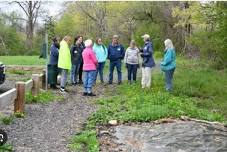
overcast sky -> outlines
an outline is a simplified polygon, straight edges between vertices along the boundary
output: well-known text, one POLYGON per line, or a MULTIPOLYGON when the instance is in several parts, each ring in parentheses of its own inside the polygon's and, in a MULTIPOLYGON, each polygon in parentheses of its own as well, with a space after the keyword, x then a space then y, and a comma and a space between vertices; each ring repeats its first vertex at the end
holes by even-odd
MULTIPOLYGON (((63 1, 45 1, 45 4, 42 5, 42 9, 43 8, 48 12, 50 16, 54 16, 58 15, 58 14, 63 11, 61 11, 63 7, 64 3, 63 1)), ((12 1, 2 1, 0 0, 0 10, 3 12, 9 13, 14 11, 20 13, 18 14, 22 15, 24 14, 21 9, 17 4, 10 4, 12 5, 8 4, 12 1)))

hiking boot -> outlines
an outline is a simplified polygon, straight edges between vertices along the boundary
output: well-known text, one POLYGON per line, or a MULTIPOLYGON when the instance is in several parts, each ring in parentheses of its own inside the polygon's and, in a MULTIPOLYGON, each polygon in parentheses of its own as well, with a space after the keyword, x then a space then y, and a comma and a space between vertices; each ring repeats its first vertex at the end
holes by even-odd
POLYGON ((95 94, 91 92, 92 93, 87 93, 87 96, 96 96, 96 94, 95 94))
POLYGON ((83 96, 87 96, 89 94, 87 92, 83 92, 83 96))
POLYGON ((60 89, 55 85, 51 85, 50 88, 53 89, 60 89))
POLYGON ((81 80, 79 80, 78 84, 83 84, 83 81, 81 80))

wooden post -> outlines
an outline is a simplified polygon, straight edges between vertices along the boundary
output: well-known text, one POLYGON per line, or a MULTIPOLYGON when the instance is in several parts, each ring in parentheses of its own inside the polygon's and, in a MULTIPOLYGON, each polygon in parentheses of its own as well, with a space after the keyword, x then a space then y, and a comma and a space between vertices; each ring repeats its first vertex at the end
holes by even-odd
POLYGON ((14 112, 24 112, 25 100, 25 82, 16 82, 16 85, 17 95, 16 99, 14 103, 14 112))
POLYGON ((46 79, 46 69, 43 69, 43 73, 42 82, 42 88, 45 89, 47 88, 45 87, 49 84, 46 83, 48 83, 46 79))
POLYGON ((33 85, 32 90, 32 94, 33 96, 37 96, 39 94, 40 84, 40 80, 39 82, 40 75, 38 74, 32 74, 33 85))
POLYGON ((44 75, 42 74, 40 74, 39 77, 39 85, 41 89, 45 89, 43 87, 44 83, 43 85, 44 82, 43 79, 44 75))

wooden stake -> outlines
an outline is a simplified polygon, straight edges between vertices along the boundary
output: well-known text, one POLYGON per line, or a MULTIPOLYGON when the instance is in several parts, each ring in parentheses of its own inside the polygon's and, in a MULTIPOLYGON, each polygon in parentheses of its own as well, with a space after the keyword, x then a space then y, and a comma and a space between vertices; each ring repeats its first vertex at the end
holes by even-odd
POLYGON ((25 82, 16 82, 17 95, 16 99, 14 103, 14 112, 24 112, 25 102, 25 82))
POLYGON ((46 79, 47 78, 46 73, 46 69, 44 69, 43 72, 42 83, 43 81, 42 86, 42 88, 46 90, 47 88, 47 84, 48 86, 47 82, 48 83, 46 79))
POLYGON ((40 80, 40 75, 38 74, 32 74, 33 85, 32 90, 32 94, 33 96, 37 96, 39 94, 40 84, 39 78, 40 80))

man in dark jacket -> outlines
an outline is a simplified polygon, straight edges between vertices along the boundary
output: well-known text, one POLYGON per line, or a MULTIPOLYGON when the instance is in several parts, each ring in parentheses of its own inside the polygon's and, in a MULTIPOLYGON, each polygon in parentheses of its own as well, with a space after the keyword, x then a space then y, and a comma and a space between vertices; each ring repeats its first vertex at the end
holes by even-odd
POLYGON ((113 80, 113 74, 115 66, 117 68, 118 78, 118 84, 121 84, 122 80, 121 64, 121 60, 124 59, 125 51, 124 52, 124 47, 120 44, 119 43, 119 37, 118 35, 114 35, 112 41, 112 42, 108 47, 108 59, 110 60, 109 75, 109 84, 112 84, 113 80))
POLYGON ((150 88, 151 82, 151 68, 155 66, 155 64, 153 56, 153 45, 150 39, 150 36, 147 34, 145 34, 145 35, 141 37, 144 38, 144 42, 145 42, 141 55, 142 59, 143 57, 142 68, 142 78, 141 85, 142 83, 142 88, 146 88, 144 87, 150 88))
POLYGON ((82 62, 82 53, 84 48, 82 44, 82 40, 81 36, 77 36, 74 41, 74 44, 71 49, 71 59, 72 63, 71 74, 71 81, 72 85, 76 85, 77 82, 78 84, 77 79, 77 78, 79 71, 80 66, 82 62))
POLYGON ((58 62, 58 58, 60 45, 59 43, 60 41, 60 37, 54 37, 52 40, 53 42, 50 48, 50 59, 48 67, 48 70, 52 70, 53 74, 54 75, 50 75, 54 77, 50 77, 49 80, 52 80, 52 81, 49 81, 50 85, 51 88, 53 89, 57 89, 56 84, 57 76, 59 72, 58 65, 57 67, 58 62), (55 80, 54 82, 53 80, 55 80))

